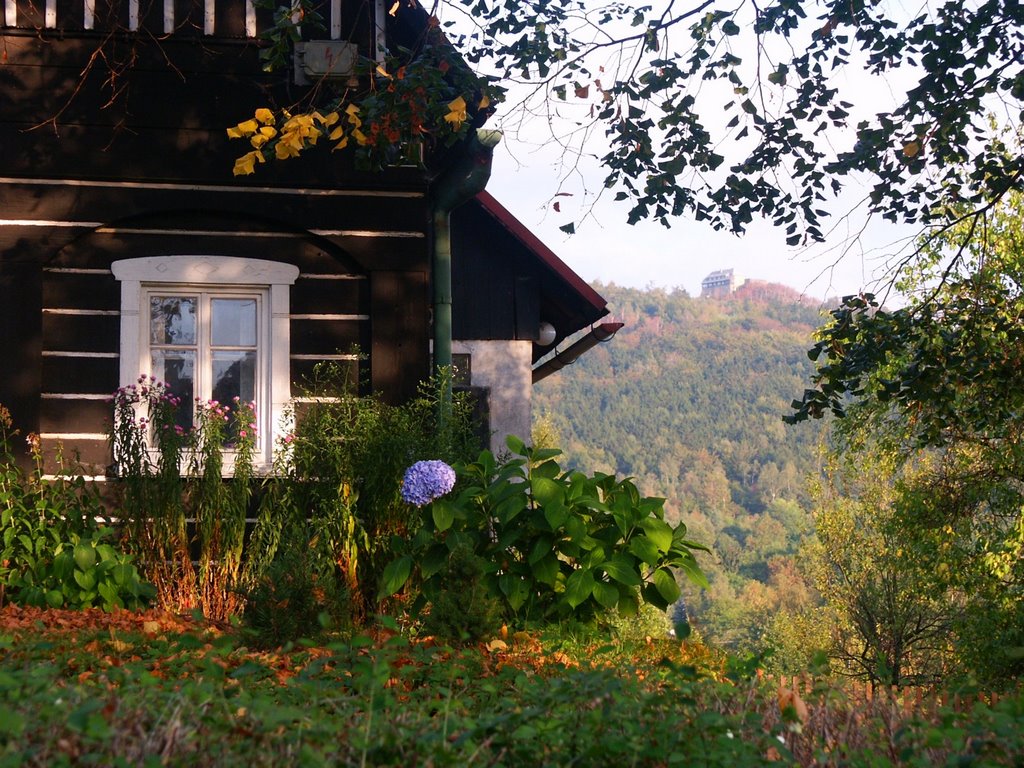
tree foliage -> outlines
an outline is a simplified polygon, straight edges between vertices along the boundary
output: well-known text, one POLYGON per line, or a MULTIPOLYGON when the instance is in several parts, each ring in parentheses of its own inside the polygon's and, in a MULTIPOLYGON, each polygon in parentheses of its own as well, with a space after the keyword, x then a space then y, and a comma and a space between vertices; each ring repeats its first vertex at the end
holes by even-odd
POLYGON ((817 363, 813 384, 794 405, 788 421, 799 421, 831 411, 838 416, 846 415, 851 400, 869 403, 858 415, 866 419, 891 413, 899 418, 901 438, 919 445, 943 445, 960 439, 975 442, 1019 438, 1024 393, 1017 378, 1024 362, 1024 327, 1020 322, 1024 309, 1024 198, 1015 194, 983 216, 970 216, 934 237, 922 238, 919 259, 898 285, 910 297, 907 306, 887 311, 872 294, 847 297, 820 331, 809 356, 817 363))
MULTIPOLYGON (((954 614, 963 604, 929 566, 935 563, 911 555, 917 548, 944 537, 944 529, 900 527, 898 508, 905 478, 891 456, 859 455, 852 459, 835 462, 816 504, 816 542, 807 548, 805 565, 827 604, 831 626, 830 654, 841 672, 885 685, 932 684, 943 676, 952 656, 954 614)), ((904 467, 911 476, 915 469, 904 467)))
POLYGON ((1020 380, 1022 339, 1020 322, 1024 308, 1024 234, 1021 224, 1024 200, 1014 193, 983 216, 972 215, 939 235, 922 241, 918 259, 899 285, 909 297, 907 306, 892 311, 881 308, 872 296, 851 297, 832 313, 832 321, 822 329, 810 356, 819 362, 814 384, 795 405, 794 421, 834 411, 836 447, 852 461, 887 462, 898 485, 891 502, 891 519, 909 556, 903 567, 908 575, 923 566, 932 577, 922 592, 936 596, 959 594, 961 602, 950 629, 955 664, 993 681, 1019 672, 1024 634, 1024 497, 1019 480, 1024 472, 1024 414, 1020 380))
POLYGON ((535 420, 557 433, 572 466, 633 476, 642 493, 667 497, 667 519, 685 521, 693 538, 708 544, 713 554, 700 560, 711 585, 706 591, 683 586, 686 613, 701 636, 717 645, 748 651, 764 650, 765 630, 783 610, 795 613, 817 602, 816 592, 794 565, 795 554, 813 532, 806 478, 818 472, 818 444, 824 433, 824 423, 788 429, 779 418, 793 392, 813 371, 804 353, 820 316, 817 301, 802 301, 796 292, 779 285, 750 282, 726 299, 694 299, 682 291, 638 290, 603 284, 598 288, 625 326, 611 343, 598 347, 535 387, 535 420))
MULTIPOLYGON (((998 124, 1019 131, 1024 90, 1024 9, 1014 0, 949 0, 910 11, 885 3, 791 0, 727 3, 718 0, 664 1, 650 5, 576 0, 512 3, 501 0, 435 0, 431 12, 451 25, 460 12, 468 18, 448 29, 450 39, 476 72, 502 85, 524 85, 502 110, 503 126, 512 130, 531 111, 551 122, 551 137, 573 152, 597 155, 607 172, 603 185, 628 204, 631 223, 649 217, 666 224, 685 214, 740 234, 758 216, 785 228, 790 243, 822 239, 834 197, 850 184, 867 185, 867 208, 889 220, 919 224, 948 221, 951 201, 981 206, 1020 186, 1024 161, 987 118, 995 112, 998 124), (865 80, 864 86, 846 84, 850 72, 865 80)), ((438 67, 452 56, 437 58, 440 42, 431 24, 421 45, 390 51, 366 94, 343 94, 355 104, 394 92, 401 72, 443 85, 434 101, 444 108, 461 87, 470 114, 485 114, 501 92, 493 88, 480 111, 479 87, 436 78, 438 67)), ((441 134, 454 109, 442 109, 432 122, 396 121, 392 138, 441 134)), ((399 0, 390 7, 393 15, 416 7, 414 0, 399 0)))
POLYGON ((639 7, 616 3, 598 6, 574 0, 530 4, 526 13, 509 14, 500 0, 461 0, 479 21, 478 47, 469 51, 470 61, 492 60, 504 80, 515 76, 542 85, 547 98, 583 93, 594 84, 593 119, 602 126, 611 148, 601 159, 610 171, 605 183, 632 202, 631 221, 650 216, 664 222, 683 213, 741 233, 756 214, 786 227, 794 244, 802 237, 821 238, 827 197, 840 191, 850 177, 867 174, 870 209, 893 221, 926 222, 945 215, 941 204, 952 197, 980 203, 1019 185, 1022 157, 1007 153, 998 133, 989 129, 985 112, 998 108, 1001 120, 1018 125, 1024 88, 1021 25, 1024 13, 1018 3, 998 0, 976 4, 950 0, 907 13, 884 3, 784 0, 766 3, 668 2, 639 7), (878 90, 839 87, 839 77, 852 69, 865 70, 878 84, 907 67, 917 81, 888 106, 878 103, 878 90), (598 53, 615 50, 610 73, 595 66, 598 53), (840 139, 832 129, 849 129, 840 139), (740 140, 733 149, 725 138, 740 140))

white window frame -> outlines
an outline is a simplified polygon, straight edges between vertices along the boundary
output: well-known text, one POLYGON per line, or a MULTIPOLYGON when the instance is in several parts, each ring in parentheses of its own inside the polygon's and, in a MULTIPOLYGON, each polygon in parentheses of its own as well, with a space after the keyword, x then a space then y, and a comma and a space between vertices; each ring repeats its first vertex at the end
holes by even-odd
MULTIPOLYGON (((300 272, 296 266, 267 260, 207 255, 175 255, 126 259, 113 262, 111 269, 121 288, 120 385, 127 386, 136 382, 139 375, 150 373, 149 325, 150 316, 149 297, 163 292, 173 295, 195 292, 230 296, 261 294, 265 299, 258 305, 257 402, 258 428, 262 437, 255 463, 258 470, 269 471, 273 461, 273 447, 287 426, 283 422, 290 396, 290 337, 289 292, 300 272)), ((230 472, 231 456, 225 456, 225 470, 230 472)))

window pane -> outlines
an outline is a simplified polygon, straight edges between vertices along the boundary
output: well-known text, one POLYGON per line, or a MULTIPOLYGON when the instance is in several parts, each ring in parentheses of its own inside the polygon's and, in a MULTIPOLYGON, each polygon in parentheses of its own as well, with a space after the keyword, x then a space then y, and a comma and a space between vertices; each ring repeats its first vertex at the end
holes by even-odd
POLYGON ((195 352, 190 350, 153 350, 151 357, 152 375, 166 383, 171 393, 182 400, 177 410, 176 423, 186 429, 191 429, 193 422, 193 405, 195 394, 195 352))
POLYGON ((169 296, 153 296, 150 300, 151 317, 150 322, 150 341, 155 344, 192 345, 196 342, 196 301, 195 297, 169 296))
POLYGON ((253 402, 256 398, 255 376, 256 372, 256 352, 213 351, 213 376, 212 399, 231 406, 235 397, 244 402, 253 402))
POLYGON ((256 299, 213 299, 211 303, 212 321, 212 345, 217 346, 256 346, 256 299))

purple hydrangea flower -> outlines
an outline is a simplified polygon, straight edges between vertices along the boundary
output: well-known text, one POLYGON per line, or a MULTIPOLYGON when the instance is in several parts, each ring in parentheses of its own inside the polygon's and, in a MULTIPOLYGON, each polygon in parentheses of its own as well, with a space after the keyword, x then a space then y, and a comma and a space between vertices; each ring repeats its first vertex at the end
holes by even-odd
POLYGON ((456 481, 456 475, 452 467, 440 460, 428 460, 417 462, 407 469, 402 484, 401 493, 403 500, 410 504, 421 507, 451 491, 456 481))

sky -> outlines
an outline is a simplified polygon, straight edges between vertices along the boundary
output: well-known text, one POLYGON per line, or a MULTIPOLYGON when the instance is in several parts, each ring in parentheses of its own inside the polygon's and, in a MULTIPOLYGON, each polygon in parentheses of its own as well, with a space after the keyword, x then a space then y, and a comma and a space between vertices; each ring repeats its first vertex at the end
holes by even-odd
MULTIPOLYGON (((805 249, 786 246, 784 232, 764 222, 754 224, 745 236, 738 237, 684 217, 676 220, 670 228, 647 220, 631 226, 626 222, 628 206, 610 199, 599 201, 591 216, 578 225, 576 233, 568 236, 558 228, 573 219, 577 207, 571 199, 553 197, 558 190, 559 170, 555 164, 535 156, 511 153, 523 147, 498 147, 488 191, 585 280, 638 288, 683 288, 692 296, 699 296, 702 279, 714 270, 733 268, 738 277, 782 283, 818 300, 876 289, 885 282, 887 262, 906 242, 906 233, 889 226, 868 227, 860 242, 851 244, 854 228, 840 223, 826 244, 805 249), (554 201, 560 202, 561 212, 553 210, 554 201)), ((594 169, 592 182, 600 187, 601 170, 594 169)))
MULTIPOLYGON (((610 193, 595 204, 582 190, 600 191, 605 173, 595 160, 568 159, 552 141, 547 113, 524 124, 513 115, 507 121, 513 125, 497 149, 488 190, 584 279, 634 287, 684 288, 690 295, 699 295, 701 280, 712 271, 732 268, 739 277, 782 283, 817 299, 848 295, 864 290, 885 293, 887 267, 908 244, 913 233, 882 222, 866 225, 856 214, 847 220, 841 216, 854 208, 867 191, 850 189, 831 208, 837 216, 825 228, 828 242, 804 249, 786 246, 784 231, 764 222, 754 224, 742 238, 683 217, 668 228, 651 221, 628 225, 628 203, 615 203, 610 193), (558 227, 574 221, 577 233, 567 236, 558 227), (572 195, 555 197, 568 189, 572 195)), ((912 69, 871 78, 855 65, 834 74, 837 87, 855 103, 848 122, 852 125, 895 100, 915 78, 912 69)), ((569 99, 550 110, 583 122, 569 99)), ((606 150, 596 135, 587 148, 596 157, 606 150)), ((505 110, 526 92, 513 89, 501 109, 505 110)), ((711 105, 719 97, 705 85, 701 98, 711 105)), ((709 131, 717 135, 725 126, 714 126, 714 114, 707 114, 709 131)), ((501 111, 486 126, 502 128, 501 111)))

